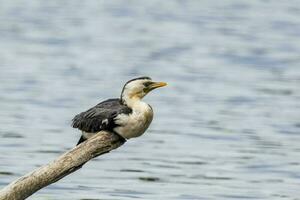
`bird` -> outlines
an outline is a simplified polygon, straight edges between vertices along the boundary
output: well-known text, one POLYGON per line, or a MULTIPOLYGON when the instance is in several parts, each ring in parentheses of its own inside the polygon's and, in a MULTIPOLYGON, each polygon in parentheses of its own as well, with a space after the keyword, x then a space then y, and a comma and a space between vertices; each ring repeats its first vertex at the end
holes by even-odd
POLYGON ((153 117, 153 110, 151 106, 143 101, 142 100, 149 92, 157 88, 163 87, 168 84, 164 82, 154 82, 150 77, 144 76, 127 81, 123 87, 120 98, 112 98, 99 103, 93 107, 76 115, 72 120, 72 127, 78 129, 83 132, 77 144, 78 145, 85 141, 100 131, 107 131, 118 134, 121 138, 125 140, 141 136, 148 128, 152 121, 153 117))

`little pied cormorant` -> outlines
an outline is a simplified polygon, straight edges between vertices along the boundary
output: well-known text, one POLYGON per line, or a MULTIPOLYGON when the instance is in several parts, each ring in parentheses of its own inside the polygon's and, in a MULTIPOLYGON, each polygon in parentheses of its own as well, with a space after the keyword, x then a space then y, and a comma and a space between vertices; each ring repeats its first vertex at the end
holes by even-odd
POLYGON ((140 77, 131 80, 126 83, 123 88, 120 99, 119 98, 109 99, 100 103, 84 112, 77 115, 73 118, 72 123, 73 128, 77 128, 82 131, 82 135, 77 145, 83 142, 95 134, 103 130, 111 131, 120 135, 125 139, 141 136, 149 126, 153 118, 153 111, 150 105, 142 101, 142 98, 152 90, 161 87, 168 85, 163 82, 154 82, 148 77, 140 77))

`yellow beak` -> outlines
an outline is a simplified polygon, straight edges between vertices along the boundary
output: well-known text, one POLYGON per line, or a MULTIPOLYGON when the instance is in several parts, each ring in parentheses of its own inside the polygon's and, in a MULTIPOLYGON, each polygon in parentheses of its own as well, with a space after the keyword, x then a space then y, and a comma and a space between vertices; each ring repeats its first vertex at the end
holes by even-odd
POLYGON ((152 82, 149 86, 144 89, 144 92, 147 93, 153 90, 154 89, 161 87, 163 87, 167 85, 167 83, 163 82, 152 82))
POLYGON ((153 82, 150 86, 151 91, 153 89, 155 89, 161 87, 163 87, 167 85, 167 83, 163 82, 153 82))

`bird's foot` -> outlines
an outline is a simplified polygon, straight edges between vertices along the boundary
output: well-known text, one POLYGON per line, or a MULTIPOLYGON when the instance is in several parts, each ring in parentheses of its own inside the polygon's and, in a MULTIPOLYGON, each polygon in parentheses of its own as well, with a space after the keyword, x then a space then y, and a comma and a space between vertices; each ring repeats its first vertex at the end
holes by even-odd
POLYGON ((120 137, 121 140, 124 144, 127 140, 127 139, 116 132, 114 130, 113 133, 120 137))

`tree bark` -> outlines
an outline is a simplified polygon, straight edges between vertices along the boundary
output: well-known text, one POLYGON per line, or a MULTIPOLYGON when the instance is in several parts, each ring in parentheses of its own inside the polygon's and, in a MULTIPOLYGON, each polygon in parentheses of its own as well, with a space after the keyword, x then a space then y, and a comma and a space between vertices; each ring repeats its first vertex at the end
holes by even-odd
POLYGON ((84 142, 65 153, 53 161, 48 164, 41 167, 33 171, 28 174, 23 176, 9 184, 0 191, 0 200, 21 200, 25 199, 42 188, 47 186, 57 181, 80 168, 87 162, 93 158, 108 152, 120 146, 125 143, 125 139, 122 138, 116 134, 104 131, 101 132, 84 142))

